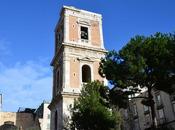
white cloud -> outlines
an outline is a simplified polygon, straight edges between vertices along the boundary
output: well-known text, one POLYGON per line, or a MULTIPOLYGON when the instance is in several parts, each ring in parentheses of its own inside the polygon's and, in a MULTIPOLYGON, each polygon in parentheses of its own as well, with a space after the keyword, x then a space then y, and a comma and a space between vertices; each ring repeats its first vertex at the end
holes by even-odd
MULTIPOLYGON (((6 111, 16 111, 20 107, 35 107, 35 108, 40 105, 40 103, 44 100, 50 100, 51 98, 52 84, 52 73, 50 68, 48 64, 46 65, 45 66, 44 62, 39 60, 40 61, 29 61, 25 63, 21 63, 19 62, 15 64, 15 65, 11 67, 7 67, 2 63, 0 63, 0 91, 3 95, 3 110, 6 111)), ((49 63, 49 61, 46 62, 49 63)))

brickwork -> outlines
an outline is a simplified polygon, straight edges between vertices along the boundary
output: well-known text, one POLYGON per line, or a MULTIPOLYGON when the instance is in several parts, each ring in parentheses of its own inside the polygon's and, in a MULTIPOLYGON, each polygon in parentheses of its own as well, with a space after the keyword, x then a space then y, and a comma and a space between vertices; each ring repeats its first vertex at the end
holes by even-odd
POLYGON ((92 45, 100 47, 101 46, 100 33, 99 22, 97 21, 91 21, 91 39, 92 45))
POLYGON ((80 66, 80 64, 76 58, 70 58, 70 80, 71 78, 70 83, 72 88, 76 88, 79 87, 79 83, 80 85, 79 81, 80 75, 80 71, 78 67, 76 66, 80 66))
POLYGON ((69 33, 70 31, 69 36, 69 40, 74 42, 78 42, 78 28, 77 21, 77 17, 73 16, 69 16, 69 33))

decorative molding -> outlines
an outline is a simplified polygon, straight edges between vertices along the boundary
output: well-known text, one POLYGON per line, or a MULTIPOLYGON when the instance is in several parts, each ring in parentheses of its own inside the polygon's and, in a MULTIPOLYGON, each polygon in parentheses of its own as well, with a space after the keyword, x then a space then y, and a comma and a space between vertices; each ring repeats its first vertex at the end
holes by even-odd
POLYGON ((61 43, 65 46, 67 46, 75 48, 79 48, 88 50, 92 50, 97 52, 101 52, 105 54, 106 53, 108 52, 104 49, 94 46, 83 45, 81 44, 82 45, 78 44, 74 44, 77 42, 70 42, 68 43, 61 43))
POLYGON ((79 18, 78 19, 77 23, 83 25, 87 26, 91 26, 90 21, 90 20, 79 18))
POLYGON ((94 60, 92 60, 92 59, 88 57, 83 57, 85 58, 77 58, 77 60, 82 61, 94 62, 94 60))
POLYGON ((82 14, 83 16, 87 16, 95 18, 102 18, 102 15, 97 13, 91 12, 84 10, 78 9, 72 6, 63 6, 63 9, 65 9, 67 14, 68 11, 74 12, 74 14, 78 15, 82 14))

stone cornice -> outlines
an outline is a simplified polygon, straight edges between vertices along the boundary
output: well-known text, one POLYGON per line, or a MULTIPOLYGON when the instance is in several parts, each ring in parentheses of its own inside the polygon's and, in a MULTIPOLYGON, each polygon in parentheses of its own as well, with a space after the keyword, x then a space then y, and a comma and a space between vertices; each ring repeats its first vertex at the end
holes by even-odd
POLYGON ((67 46, 77 48, 89 50, 100 52, 105 53, 107 53, 107 50, 97 47, 92 46, 94 47, 83 45, 71 43, 63 43, 64 46, 67 46))
POLYGON ((59 101, 60 100, 64 97, 70 98, 74 98, 79 96, 80 94, 81 93, 69 92, 63 92, 54 97, 48 107, 50 110, 55 107, 55 106, 59 101))
POLYGON ((54 107, 62 97, 60 94, 56 96, 52 99, 52 100, 48 107, 51 111, 52 107, 53 109, 54 107))
POLYGON ((52 60, 50 65, 53 66, 55 62, 55 61, 59 55, 59 54, 61 51, 61 49, 64 49, 66 47, 71 47, 76 48, 89 50, 98 52, 103 53, 104 53, 104 54, 108 52, 107 50, 100 48, 96 47, 92 47, 78 44, 70 43, 62 43, 62 44, 60 48, 56 53, 52 60))

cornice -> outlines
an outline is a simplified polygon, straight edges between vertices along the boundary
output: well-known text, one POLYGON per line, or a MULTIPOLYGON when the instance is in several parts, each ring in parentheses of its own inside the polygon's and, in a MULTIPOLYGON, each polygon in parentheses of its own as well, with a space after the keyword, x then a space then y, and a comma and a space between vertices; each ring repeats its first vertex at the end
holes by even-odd
POLYGON ((55 55, 52 60, 50 64, 52 67, 54 65, 55 61, 59 55, 59 54, 63 48, 64 49, 66 47, 71 47, 75 48, 84 49, 92 51, 101 52, 99 53, 104 53, 104 54, 108 52, 107 50, 101 48, 88 46, 78 44, 70 43, 62 43, 59 50, 55 53, 55 55))
POLYGON ((76 44, 72 43, 63 43, 64 46, 72 47, 77 48, 89 50, 100 52, 105 53, 109 52, 108 51, 104 49, 98 47, 90 46, 82 45, 78 44, 74 43, 76 44))
POLYGON ((56 106, 59 101, 60 100, 65 97, 68 98, 74 98, 79 96, 80 94, 81 93, 69 92, 61 92, 61 93, 54 97, 48 107, 51 111, 55 106, 56 106))

